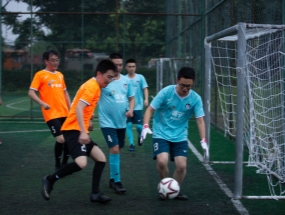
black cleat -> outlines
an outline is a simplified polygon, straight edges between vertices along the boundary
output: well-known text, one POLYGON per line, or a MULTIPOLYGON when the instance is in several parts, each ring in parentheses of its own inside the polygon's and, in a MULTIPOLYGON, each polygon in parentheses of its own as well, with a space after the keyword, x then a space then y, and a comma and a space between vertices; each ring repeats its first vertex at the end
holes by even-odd
POLYGON ((42 183, 42 189, 41 193, 42 195, 45 200, 49 200, 50 198, 50 194, 53 188, 53 184, 48 181, 48 178, 47 180, 48 175, 44 177, 43 176, 42 183))
POLYGON ((140 138, 138 138, 138 145, 141 146, 142 146, 142 143, 140 142, 140 138))
POLYGON ((130 145, 129 150, 130 151, 135 151, 135 146, 134 145, 130 145))
POLYGON ((114 188, 115 192, 120 193, 118 194, 122 194, 126 192, 126 190, 123 186, 121 182, 117 182, 115 183, 114 184, 114 188))
POLYGON ((100 193, 96 194, 91 193, 90 198, 90 202, 93 202, 106 203, 112 200, 111 199, 111 198, 107 196, 106 196, 102 193, 98 192, 100 193))
POLYGON ((174 199, 183 200, 188 200, 188 197, 180 192, 179 192, 178 196, 174 199))
POLYGON ((109 187, 113 189, 114 189, 115 185, 114 179, 110 179, 109 183, 109 187))

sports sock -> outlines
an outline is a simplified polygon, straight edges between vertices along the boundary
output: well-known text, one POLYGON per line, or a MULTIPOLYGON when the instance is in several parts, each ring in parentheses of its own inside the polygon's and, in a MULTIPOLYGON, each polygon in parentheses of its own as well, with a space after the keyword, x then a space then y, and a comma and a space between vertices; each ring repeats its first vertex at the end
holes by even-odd
POLYGON ((48 177, 47 179, 52 183, 53 183, 60 178, 62 178, 75 172, 77 172, 81 170, 83 170, 75 163, 77 162, 72 162, 67 164, 59 170, 53 174, 48 177))
POLYGON ((110 154, 110 160, 109 158, 110 166, 110 179, 114 179, 114 181, 115 183, 120 181, 120 154, 110 154))
POLYGON ((128 121, 126 131, 130 145, 134 145, 133 136, 132 128, 132 124, 133 123, 129 122, 128 121))
POLYGON ((62 144, 64 145, 63 148, 63 153, 64 151, 63 158, 62 165, 66 165, 69 157, 70 156, 68 148, 66 143, 62 144))
POLYGON ((63 144, 60 143, 56 141, 54 149, 55 156, 55 160, 56 166, 60 167, 60 161, 62 153, 63 148, 63 144))
POLYGON ((136 127, 136 129, 138 133, 138 139, 141 135, 142 129, 142 125, 141 124, 137 124, 136 127))
POLYGON ((102 173, 105 166, 105 162, 96 162, 94 165, 92 179, 92 193, 96 194, 99 193, 99 185, 102 173))

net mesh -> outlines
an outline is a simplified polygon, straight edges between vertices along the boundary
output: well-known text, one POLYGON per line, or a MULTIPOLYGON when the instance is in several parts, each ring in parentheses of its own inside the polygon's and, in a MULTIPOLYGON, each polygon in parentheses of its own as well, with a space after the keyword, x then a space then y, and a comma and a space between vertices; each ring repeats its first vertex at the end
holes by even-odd
MULTIPOLYGON (((246 73, 244 95, 244 129, 243 133, 244 143, 247 147, 249 152, 249 166, 257 166, 257 173, 267 174, 271 195, 280 195, 285 192, 281 187, 285 180, 285 159, 284 152, 285 148, 284 133, 285 124, 284 111, 285 106, 284 101, 285 91, 284 84, 284 74, 285 70, 284 63, 284 50, 285 46, 284 33, 283 29, 275 29, 269 25, 265 27, 248 28, 244 33, 246 39, 245 68, 246 73)), ((237 58, 237 36, 233 35, 213 42, 211 45, 211 53, 212 67, 215 72, 215 76, 218 89, 219 100, 222 111, 221 113, 224 121, 224 125, 225 133, 234 137, 236 132, 236 121, 241 119, 237 119, 236 115, 237 105, 237 73, 240 68, 236 68, 237 58)))

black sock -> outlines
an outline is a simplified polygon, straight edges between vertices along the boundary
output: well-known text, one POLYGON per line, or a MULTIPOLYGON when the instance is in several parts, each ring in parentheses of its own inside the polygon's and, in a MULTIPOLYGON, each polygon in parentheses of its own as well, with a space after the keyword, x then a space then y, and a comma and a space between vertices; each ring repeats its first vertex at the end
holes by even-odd
POLYGON ((60 178, 62 178, 75 172, 77 172, 81 170, 83 170, 74 162, 67 164, 59 170, 53 174, 49 176, 48 177, 47 179, 52 183, 53 183, 60 178))
POLYGON ((92 193, 96 194, 99 193, 99 185, 101 177, 105 164, 105 162, 96 162, 93 169, 92 184, 92 193))
POLYGON ((64 143, 63 149, 64 155, 63 153, 63 158, 62 165, 66 165, 69 157, 70 156, 68 148, 66 143, 64 143))
POLYGON ((60 167, 58 166, 60 166, 60 161, 62 153, 63 148, 63 144, 62 144, 58 142, 56 142, 55 145, 54 149, 55 157, 56 166, 60 167))

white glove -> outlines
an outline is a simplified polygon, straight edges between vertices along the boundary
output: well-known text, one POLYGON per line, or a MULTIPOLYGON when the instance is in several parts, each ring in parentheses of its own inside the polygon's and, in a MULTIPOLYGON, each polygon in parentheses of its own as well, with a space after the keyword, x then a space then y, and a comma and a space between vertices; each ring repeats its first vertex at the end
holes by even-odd
POLYGON ((205 138, 203 138, 200 142, 201 146, 204 151, 204 154, 207 156, 205 157, 209 157, 209 148, 205 138))
POLYGON ((140 138, 140 142, 139 146, 141 146, 143 142, 144 139, 146 139, 146 135, 148 134, 152 134, 152 131, 150 129, 148 124, 144 124, 143 126, 143 130, 142 130, 140 138))

